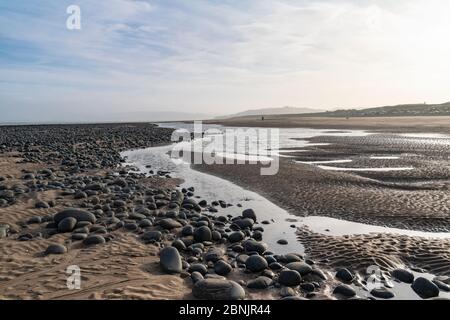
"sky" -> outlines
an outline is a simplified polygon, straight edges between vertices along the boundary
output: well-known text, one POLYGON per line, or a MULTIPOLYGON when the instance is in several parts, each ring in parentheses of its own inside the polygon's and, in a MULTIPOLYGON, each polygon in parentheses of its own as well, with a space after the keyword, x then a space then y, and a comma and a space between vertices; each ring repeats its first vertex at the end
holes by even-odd
POLYGON ((450 0, 228 0, 39 0, 0 0, 0 121, 61 120, 104 116, 115 113, 152 112, 172 112, 226 114, 250 109, 289 106, 325 109, 370 107, 406 103, 442 103, 450 100, 450 0), (81 10, 81 30, 69 30, 66 26, 67 8, 76 4, 81 10))

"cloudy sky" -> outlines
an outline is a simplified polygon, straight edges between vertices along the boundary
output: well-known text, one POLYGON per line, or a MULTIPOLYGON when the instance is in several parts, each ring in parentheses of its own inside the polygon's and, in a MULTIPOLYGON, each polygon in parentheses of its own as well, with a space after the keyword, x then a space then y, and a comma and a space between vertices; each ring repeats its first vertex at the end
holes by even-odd
POLYGON ((0 121, 38 120, 137 111, 174 111, 200 113, 230 113, 256 108, 290 106, 330 109, 338 107, 361 107, 416 102, 440 103, 450 100, 450 0, 250 0, 69 0, 0 0, 0 121), (81 30, 66 29, 67 7, 73 3, 81 8, 81 30))

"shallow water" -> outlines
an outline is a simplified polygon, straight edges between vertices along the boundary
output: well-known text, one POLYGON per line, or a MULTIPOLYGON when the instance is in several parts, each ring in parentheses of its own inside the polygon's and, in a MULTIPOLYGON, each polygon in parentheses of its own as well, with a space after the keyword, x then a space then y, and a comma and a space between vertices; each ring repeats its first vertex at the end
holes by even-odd
MULTIPOLYGON (((204 173, 193 170, 189 164, 182 161, 175 161, 167 154, 172 150, 173 145, 158 147, 122 152, 122 156, 126 157, 127 164, 136 166, 141 172, 148 173, 149 169, 145 165, 151 165, 153 170, 170 171, 172 177, 182 178, 184 182, 180 187, 195 187, 195 195, 210 202, 214 200, 222 200, 234 205, 227 208, 216 207, 219 211, 214 215, 240 215, 244 209, 250 208, 254 209, 259 219, 258 223, 264 220, 270 221, 270 225, 260 224, 265 230, 263 234, 263 241, 269 245, 269 250, 279 254, 293 252, 304 253, 304 247, 297 239, 296 228, 292 228, 291 224, 297 227, 306 226, 316 233, 338 236, 356 234, 385 233, 432 238, 450 238, 450 233, 435 233, 382 227, 347 221, 326 217, 311 216, 307 217, 298 217, 289 213, 258 194, 240 187, 229 181, 204 173), (280 245, 276 242, 280 239, 287 239, 288 245, 280 245), (243 207, 237 207, 239 203, 243 207)), ((285 138, 281 140, 280 147, 300 147, 308 144, 304 141, 287 138, 293 135, 297 137, 311 137, 325 133, 330 135, 330 131, 305 129, 305 132, 300 132, 304 129, 289 129, 282 133, 285 138)), ((395 299, 420 299, 407 284, 394 282, 394 286, 392 290, 396 295, 395 299)), ((343 135, 347 134, 356 135, 360 134, 365 135, 368 133, 361 131, 356 132, 348 131, 344 133, 340 131, 335 135, 343 135)), ((354 287, 360 296, 370 296, 370 294, 359 287, 354 287)), ((414 272, 416 276, 423 276, 431 280, 434 276, 430 274, 414 272)), ((439 297, 450 297, 450 294, 441 292, 439 297)), ((376 169, 388 169, 386 168, 372 168, 376 169)))
POLYGON ((320 165, 318 167, 324 170, 335 171, 344 171, 365 172, 379 172, 400 171, 407 171, 415 169, 412 167, 395 167, 369 168, 361 168, 341 167, 337 167, 320 165))

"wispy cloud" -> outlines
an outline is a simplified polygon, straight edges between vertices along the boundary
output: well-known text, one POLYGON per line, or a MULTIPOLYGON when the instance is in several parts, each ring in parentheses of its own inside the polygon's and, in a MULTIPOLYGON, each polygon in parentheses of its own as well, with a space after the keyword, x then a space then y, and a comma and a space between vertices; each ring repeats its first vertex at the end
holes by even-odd
POLYGON ((13 117, 15 109, 31 117, 36 114, 63 113, 70 109, 86 112, 110 112, 122 110, 155 110, 164 109, 200 112, 233 112, 252 107, 269 107, 287 105, 316 107, 361 106, 415 101, 448 99, 447 77, 450 67, 448 61, 449 51, 450 21, 447 16, 450 6, 447 0, 400 0, 396 1, 344 0, 321 0, 315 1, 295 0, 205 1, 160 0, 38 1, 4 1, 0 5, 0 111, 13 117), (80 5, 82 13, 82 29, 70 31, 65 28, 66 8, 71 4, 80 5))

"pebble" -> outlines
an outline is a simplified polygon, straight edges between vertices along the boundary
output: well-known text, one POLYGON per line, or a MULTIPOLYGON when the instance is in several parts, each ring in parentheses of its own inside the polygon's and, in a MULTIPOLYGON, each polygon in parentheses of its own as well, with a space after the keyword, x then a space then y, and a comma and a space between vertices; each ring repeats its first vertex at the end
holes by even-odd
POLYGON ((414 275, 410 271, 403 269, 396 269, 391 272, 391 273, 393 277, 402 282, 407 283, 413 283, 414 279, 414 275))
POLYGON ((214 269, 215 273, 219 275, 224 276, 228 274, 233 270, 232 266, 228 263, 222 260, 218 260, 214 265, 214 269))
POLYGON ((439 294, 439 290, 438 286, 429 280, 423 277, 418 277, 420 278, 415 279, 411 286, 414 291, 420 296, 425 299, 428 298, 437 297, 439 294))
POLYGON ((251 289, 267 289, 272 283, 273 282, 271 278, 264 276, 260 276, 255 279, 253 279, 247 282, 247 287, 251 289))
POLYGON ((44 255, 57 254, 62 254, 67 253, 67 249, 64 245, 58 244, 50 244, 45 251, 44 255))
POLYGON ((350 286, 345 284, 340 284, 333 290, 333 294, 338 295, 340 295, 347 298, 354 297, 356 294, 355 290, 350 286))
POLYGON ((245 298, 245 290, 237 283, 233 281, 220 279, 209 278, 204 280, 201 280, 195 283, 192 291, 194 296, 199 299, 212 300, 240 300, 245 298))
POLYGON ((278 280, 279 283, 285 286, 291 287, 300 285, 301 279, 301 274, 294 270, 282 270, 279 275, 278 280))
POLYGON ((235 243, 241 241, 245 238, 245 234, 241 231, 234 231, 236 232, 232 232, 228 237, 228 241, 231 243, 235 243))
POLYGON ((179 222, 171 218, 167 218, 159 221, 159 225, 164 229, 170 230, 175 228, 179 228, 182 227, 182 224, 179 222))
POLYGON ((352 282, 354 278, 354 276, 348 269, 344 268, 338 270, 335 276, 336 276, 336 278, 344 282, 352 282))
POLYGON ((210 261, 214 263, 221 259, 224 255, 224 251, 221 248, 217 247, 212 247, 204 254, 203 258, 206 262, 210 261))
POLYGON ((296 262, 292 262, 285 265, 288 269, 297 271, 298 272, 303 276, 311 272, 312 271, 312 267, 308 264, 303 262, 297 261, 296 262))
POLYGON ((253 220, 255 223, 257 220, 256 214, 253 209, 247 209, 242 212, 242 217, 245 218, 249 218, 253 220))
POLYGON ((383 299, 390 299, 396 296, 395 295, 392 291, 384 287, 380 287, 382 288, 376 288, 371 290, 370 293, 372 295, 375 297, 383 299))
POLYGON ((75 218, 71 217, 68 217, 63 219, 59 222, 57 228, 59 230, 57 231, 62 233, 69 232, 73 231, 77 223, 77 221, 75 218))
POLYGON ((202 226, 200 227, 195 229, 194 234, 194 240, 197 242, 211 241, 212 240, 212 236, 211 229, 207 226, 202 226))
POLYGON ((249 239, 243 242, 243 247, 246 252, 256 252, 260 254, 262 254, 268 249, 267 244, 266 244, 262 242, 258 242, 252 239, 249 239))
POLYGON ((67 209, 58 213, 54 216, 54 220, 57 224, 58 223, 62 220, 69 217, 75 218, 78 221, 87 221, 91 223, 95 223, 96 219, 95 215, 89 212, 83 210, 77 209, 67 209))
POLYGON ((258 272, 262 271, 268 267, 268 264, 266 260, 262 257, 258 255, 252 255, 246 259, 245 264, 246 268, 252 272, 258 272))
POLYGON ((88 246, 91 245, 104 244, 106 241, 104 237, 100 235, 89 235, 83 242, 83 244, 88 246))

